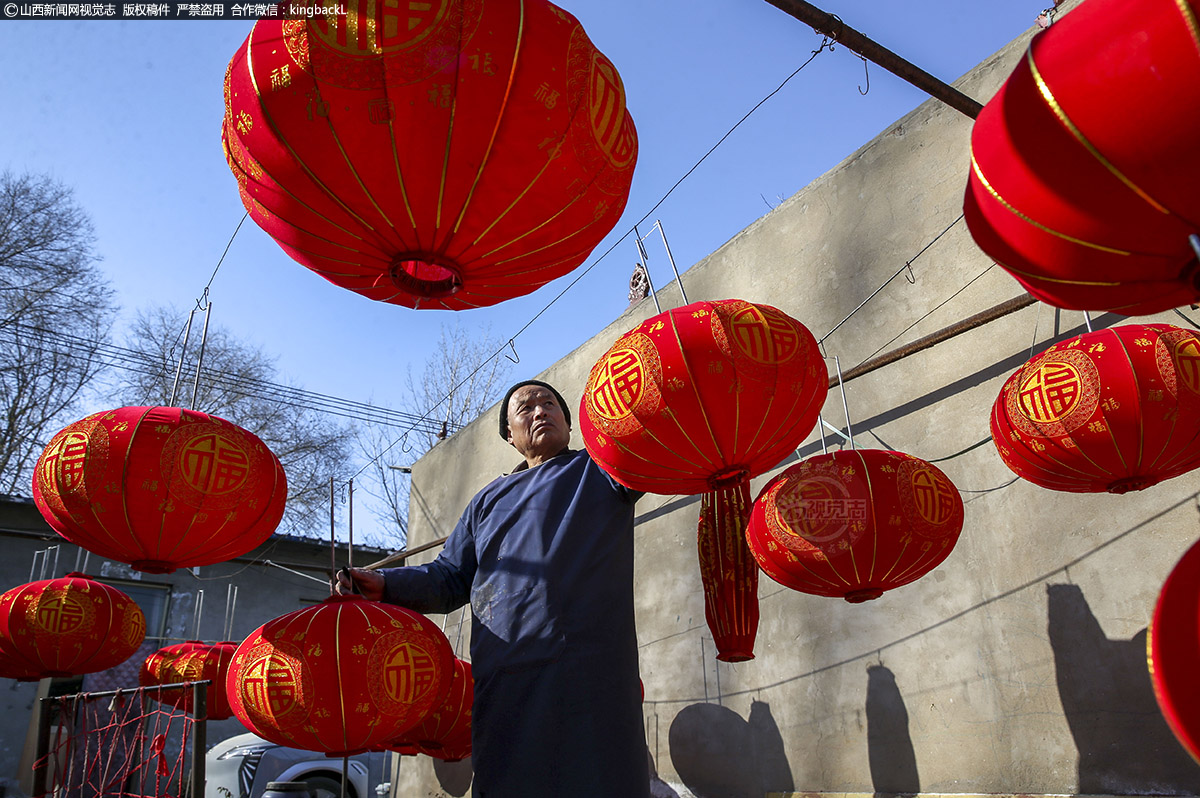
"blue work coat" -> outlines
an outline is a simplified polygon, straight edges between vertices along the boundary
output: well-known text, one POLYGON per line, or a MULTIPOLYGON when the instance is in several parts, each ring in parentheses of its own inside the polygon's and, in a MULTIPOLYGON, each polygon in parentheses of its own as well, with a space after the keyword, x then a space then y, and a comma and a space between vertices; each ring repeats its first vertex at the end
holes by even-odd
POLYGON ((617 484, 592 461, 586 451, 566 451, 545 463, 498 478, 474 496, 434 563, 386 570, 384 600, 422 612, 448 613, 470 601, 472 612, 471 658, 475 689, 472 723, 475 798, 643 798, 648 795, 648 765, 641 709, 633 599, 633 509, 640 494, 617 484))

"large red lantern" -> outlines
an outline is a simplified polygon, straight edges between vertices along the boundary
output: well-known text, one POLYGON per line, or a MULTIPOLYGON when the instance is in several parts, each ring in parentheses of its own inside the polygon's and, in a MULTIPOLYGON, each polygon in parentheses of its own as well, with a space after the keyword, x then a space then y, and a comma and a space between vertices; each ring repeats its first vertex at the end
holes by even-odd
POLYGON ((1200 542, 1187 551, 1169 575, 1160 593, 1147 636, 1149 669, 1158 704, 1172 731, 1191 756, 1200 762, 1200 692, 1197 688, 1197 677, 1200 672, 1200 542))
POLYGON ((342 756, 379 747, 415 726, 443 701, 452 681, 454 657, 449 643, 436 625, 417 613, 395 606, 365 600, 358 596, 333 596, 320 604, 281 616, 260 627, 238 646, 227 676, 227 693, 233 713, 249 730, 277 744, 342 756))
POLYGON ((73 573, 61 578, 37 581, 16 587, 0 595, 0 646, 6 655, 26 665, 38 678, 70 676, 102 671, 120 664, 132 656, 145 638, 146 624, 143 612, 131 598, 119 590, 78 573, 73 573))
POLYGON ((1087 0, 1032 40, 1025 58, 978 117, 972 135, 972 170, 963 210, 975 241, 1038 298, 1058 307, 1115 310, 1128 315, 1149 314, 1200 299, 1200 265, 1187 237, 1200 231, 1200 151, 1195 144, 1200 135, 1200 54, 1196 0, 1087 0))
POLYGON ((413 755, 421 753, 446 761, 456 761, 467 758, 471 752, 471 723, 474 685, 470 663, 455 658, 453 680, 446 699, 419 724, 397 740, 388 744, 387 748, 403 754, 413 755))
MULTIPOLYGON (((161 685, 207 680, 211 682, 206 689, 206 716, 211 720, 223 720, 232 716, 226 690, 226 680, 237 644, 229 641, 210 645, 199 641, 189 641, 160 649, 148 656, 139 673, 139 683, 144 686, 161 685)), ((151 694, 159 701, 189 711, 193 710, 193 690, 178 688, 151 694)))
POLYGON ((137 570, 154 573, 223 562, 255 548, 270 536, 282 518, 287 491, 285 474, 277 458, 255 435, 218 417, 174 407, 125 407, 88 416, 53 436, 35 467, 32 496, 47 523, 66 539, 99 556, 131 564, 137 570))
POLYGON ((856 603, 878 598, 883 592, 915 581, 946 559, 957 541, 964 523, 964 506, 957 489, 940 469, 926 461, 895 451, 854 449, 814 456, 785 470, 764 487, 755 503, 747 533, 749 547, 762 570, 779 584, 812 595, 838 597, 856 603))
POLYGON ((993 406, 991 421, 992 437, 1004 463, 1019 476, 1042 487, 1060 491, 1121 493, 1142 489, 1200 466, 1200 340, 1196 333, 1164 324, 1124 326, 1088 333, 1054 345, 1025 364, 1007 380, 993 406))
POLYGON ((455 310, 489 305, 530 292, 575 268, 614 226, 625 206, 637 154, 637 140, 618 70, 594 47, 575 18, 546 0, 438 0, 401 6, 349 0, 346 13, 307 20, 260 20, 233 59, 226 77, 223 143, 244 204, 254 220, 295 260, 336 284, 373 299, 413 307, 455 310))
POLYGON ((749 479, 778 465, 812 431, 827 391, 828 378, 813 335, 800 323, 773 307, 737 300, 697 302, 654 316, 619 339, 591 370, 580 412, 580 427, 591 457, 621 483, 637 490, 669 494, 709 494, 702 503, 698 539, 699 557, 706 598, 706 615, 722 660, 738 661, 752 658, 757 624, 757 570, 746 547, 743 533, 750 509, 749 479))

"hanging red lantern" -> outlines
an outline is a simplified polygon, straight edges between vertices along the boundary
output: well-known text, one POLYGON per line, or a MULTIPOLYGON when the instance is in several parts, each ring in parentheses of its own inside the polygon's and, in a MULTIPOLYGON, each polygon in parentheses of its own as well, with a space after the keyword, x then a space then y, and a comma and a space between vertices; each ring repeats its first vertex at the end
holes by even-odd
POLYGON ((0 595, 0 643, 6 655, 15 658, 40 678, 77 675, 102 671, 120 664, 132 656, 145 638, 146 624, 144 614, 135 602, 123 592, 77 572, 61 578, 37 581, 16 587, 0 595))
POLYGON ((449 643, 436 625, 417 613, 396 606, 368 601, 358 596, 333 596, 320 604, 281 616, 260 627, 238 646, 229 669, 226 690, 233 713, 251 731, 277 744, 341 756, 376 748, 420 723, 446 697, 453 675, 453 654, 449 643))
POLYGON ((1148 314, 1200 300, 1200 265, 1188 237, 1200 231, 1200 153, 1194 144, 1200 135, 1200 56, 1196 0, 1149 0, 1132 4, 1120 0, 1088 0, 1032 40, 1025 58, 977 119, 971 136, 972 168, 963 211, 975 241, 1037 298, 1058 307, 1118 311, 1126 315, 1148 314))
POLYGON ((916 581, 946 559, 960 535, 964 521, 963 501, 953 483, 935 465, 903 453, 883 450, 852 449, 814 456, 785 470, 764 487, 755 503, 747 531, 748 546, 761 569, 779 584, 811 595, 841 597, 853 604, 877 598, 885 591, 916 581))
POLYGON ((14 653, 8 653, 12 650, 10 644, 0 638, 0 678, 9 678, 19 681, 36 681, 41 678, 38 669, 14 653))
POLYGON ((244 204, 253 219, 295 260, 336 284, 376 300, 421 308, 460 309, 490 305, 530 292, 577 267, 614 226, 626 203, 637 153, 637 140, 618 70, 594 47, 575 18, 546 0, 437 0, 401 8, 349 0, 346 13, 307 20, 260 20, 232 60, 225 81, 224 148, 244 204))
POLYGON ((580 412, 580 427, 590 456, 615 479, 633 489, 666 494, 708 494, 702 502, 698 536, 699 558, 706 599, 706 615, 722 661, 751 659, 757 626, 757 570, 746 547, 743 533, 750 509, 749 479, 778 465, 812 431, 827 392, 828 378, 813 335, 801 324, 774 307, 737 300, 700 301, 654 316, 619 339, 591 370, 580 412))
MULTIPOLYGON (((207 680, 211 682, 206 689, 206 716, 211 720, 223 720, 232 716, 226 690, 226 681, 237 643, 227 641, 210 645, 199 641, 189 641, 160 649, 148 656, 139 674, 139 683, 145 686, 171 684, 207 680)), ((154 692, 153 697, 160 701, 190 712, 193 708, 193 690, 178 688, 154 692)))
POLYGON ((287 492, 285 475, 277 458, 255 435, 218 417, 175 407, 125 407, 89 416, 66 427, 52 438, 36 465, 33 482, 33 498, 45 521, 63 537, 99 556, 127 563, 137 570, 154 573, 223 562, 254 549, 272 534, 282 517, 287 492))
POLYGON ((993 406, 991 421, 992 437, 1004 463, 1019 476, 1042 487, 1060 491, 1121 493, 1142 489, 1200 466, 1200 340, 1194 332, 1164 324, 1123 326, 1084 334, 1053 346, 1029 361, 1007 380, 993 406))
POLYGON ((471 723, 474 685, 470 663, 455 658, 453 680, 446 699, 419 724, 398 739, 388 744, 386 748, 408 756, 421 753, 446 761, 457 761, 469 757, 471 752, 471 723))
POLYGON ((1196 543, 1185 553, 1166 580, 1159 596, 1147 636, 1149 669, 1157 701, 1164 717, 1177 738, 1192 757, 1200 761, 1200 690, 1195 689, 1197 676, 1200 671, 1200 543, 1196 543))

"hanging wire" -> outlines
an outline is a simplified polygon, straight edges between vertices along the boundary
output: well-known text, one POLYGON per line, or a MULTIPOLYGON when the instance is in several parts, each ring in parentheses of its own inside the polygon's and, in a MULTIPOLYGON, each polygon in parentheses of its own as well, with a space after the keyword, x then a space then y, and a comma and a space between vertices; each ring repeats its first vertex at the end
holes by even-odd
MULTIPOLYGON (((836 324, 833 328, 818 340, 819 344, 823 342, 867 304, 893 280, 906 271, 912 276, 911 264, 923 254, 962 220, 965 217, 961 214, 940 233, 925 245, 899 269, 884 282, 843 319, 836 324)), ((910 282, 915 284, 915 276, 910 282)))

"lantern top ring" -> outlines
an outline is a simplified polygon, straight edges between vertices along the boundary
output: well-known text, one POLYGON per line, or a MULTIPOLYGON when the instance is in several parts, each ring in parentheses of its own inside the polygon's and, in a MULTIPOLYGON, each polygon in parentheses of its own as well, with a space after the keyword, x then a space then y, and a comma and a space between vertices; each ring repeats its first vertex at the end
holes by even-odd
POLYGON ((463 287, 463 280, 457 268, 428 255, 413 253, 406 253, 394 257, 389 268, 389 275, 392 282, 397 288, 416 296, 431 298, 447 297, 456 293, 463 287))
POLYGON ((715 491, 734 486, 748 479, 750 475, 749 469, 742 466, 732 466, 717 472, 708 477, 707 481, 710 488, 715 491))

